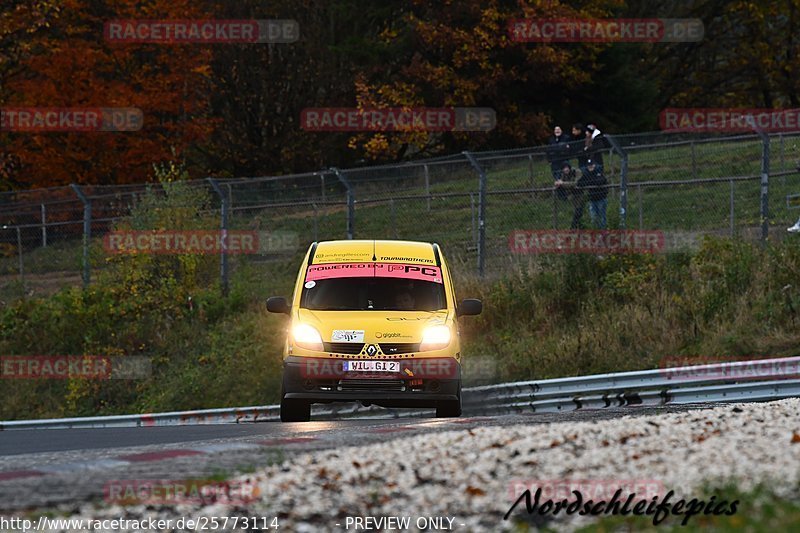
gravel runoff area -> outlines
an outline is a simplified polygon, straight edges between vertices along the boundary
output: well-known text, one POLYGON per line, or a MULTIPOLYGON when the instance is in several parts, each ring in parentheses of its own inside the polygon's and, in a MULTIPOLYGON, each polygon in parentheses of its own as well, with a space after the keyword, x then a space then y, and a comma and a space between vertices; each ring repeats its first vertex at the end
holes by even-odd
MULTIPOLYGON (((416 520, 421 517, 449 517, 443 524, 455 531, 493 531, 513 529, 514 519, 566 531, 590 522, 590 517, 527 514, 524 502, 515 509, 509 521, 503 518, 525 485, 535 487, 557 480, 602 480, 632 485, 631 480, 656 480, 666 491, 674 490, 677 498, 709 500, 707 484, 720 486, 734 481, 743 491, 764 482, 780 496, 795 497, 800 466, 800 398, 765 403, 723 405, 715 408, 652 416, 621 418, 601 421, 528 426, 485 427, 395 439, 372 445, 306 453, 244 477, 257 483, 257 498, 245 505, 231 506, 220 503, 166 507, 83 505, 72 518, 120 518, 224 516, 278 517, 281 531, 364 531, 354 517, 410 517, 408 529, 383 527, 387 530, 435 530, 416 520)), ((747 502, 741 502, 737 512, 747 512, 747 502)), ((362 522, 376 530, 377 522, 362 522)), ((639 519, 651 525, 652 516, 639 519)))

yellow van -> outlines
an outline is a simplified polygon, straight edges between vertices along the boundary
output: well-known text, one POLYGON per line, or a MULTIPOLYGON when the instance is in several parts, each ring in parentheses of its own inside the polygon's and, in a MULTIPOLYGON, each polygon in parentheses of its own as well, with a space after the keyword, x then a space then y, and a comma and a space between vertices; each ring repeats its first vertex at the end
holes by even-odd
POLYGON ((457 304, 452 279, 438 244, 405 241, 343 240, 312 243, 297 277, 291 304, 281 297, 269 297, 266 308, 271 312, 288 314, 291 321, 284 350, 281 407, 281 421, 309 421, 311 403, 351 402, 388 407, 435 408, 437 417, 456 417, 461 415, 461 354, 457 317, 481 314, 481 300, 467 299, 457 304))

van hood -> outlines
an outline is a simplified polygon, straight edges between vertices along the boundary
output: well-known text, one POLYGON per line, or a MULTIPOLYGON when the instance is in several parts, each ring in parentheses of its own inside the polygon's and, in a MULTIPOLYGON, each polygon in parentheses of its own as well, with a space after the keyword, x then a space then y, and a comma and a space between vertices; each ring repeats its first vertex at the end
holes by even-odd
POLYGON ((431 312, 417 311, 316 311, 300 308, 297 316, 300 322, 308 324, 316 328, 319 332, 324 342, 342 342, 342 335, 346 332, 355 331, 356 336, 363 331, 363 343, 378 342, 417 343, 422 340, 423 331, 429 326, 438 325, 451 325, 447 310, 443 310, 431 312), (335 331, 339 332, 337 338, 333 339, 335 331))

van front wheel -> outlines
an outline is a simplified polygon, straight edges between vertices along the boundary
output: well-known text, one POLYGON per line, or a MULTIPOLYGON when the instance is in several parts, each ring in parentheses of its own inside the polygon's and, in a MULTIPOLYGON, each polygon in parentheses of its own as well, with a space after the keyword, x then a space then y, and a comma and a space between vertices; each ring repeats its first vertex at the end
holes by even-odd
POLYGON ((310 403, 306 401, 282 398, 280 408, 280 417, 282 422, 306 422, 310 420, 310 403))
POLYGON ((461 392, 459 387, 458 395, 458 399, 456 400, 443 401, 437 402, 436 409, 436 418, 449 418, 460 417, 462 413, 461 392))

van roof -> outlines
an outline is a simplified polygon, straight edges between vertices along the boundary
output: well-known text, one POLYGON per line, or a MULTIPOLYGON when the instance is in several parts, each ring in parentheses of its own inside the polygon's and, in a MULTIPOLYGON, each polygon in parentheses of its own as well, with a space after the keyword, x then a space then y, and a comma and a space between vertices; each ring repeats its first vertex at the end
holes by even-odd
POLYGON ((369 262, 424 264, 435 265, 439 264, 433 244, 429 243, 410 241, 382 240, 339 240, 337 241, 326 241, 318 243, 310 264, 346 263, 369 262))

